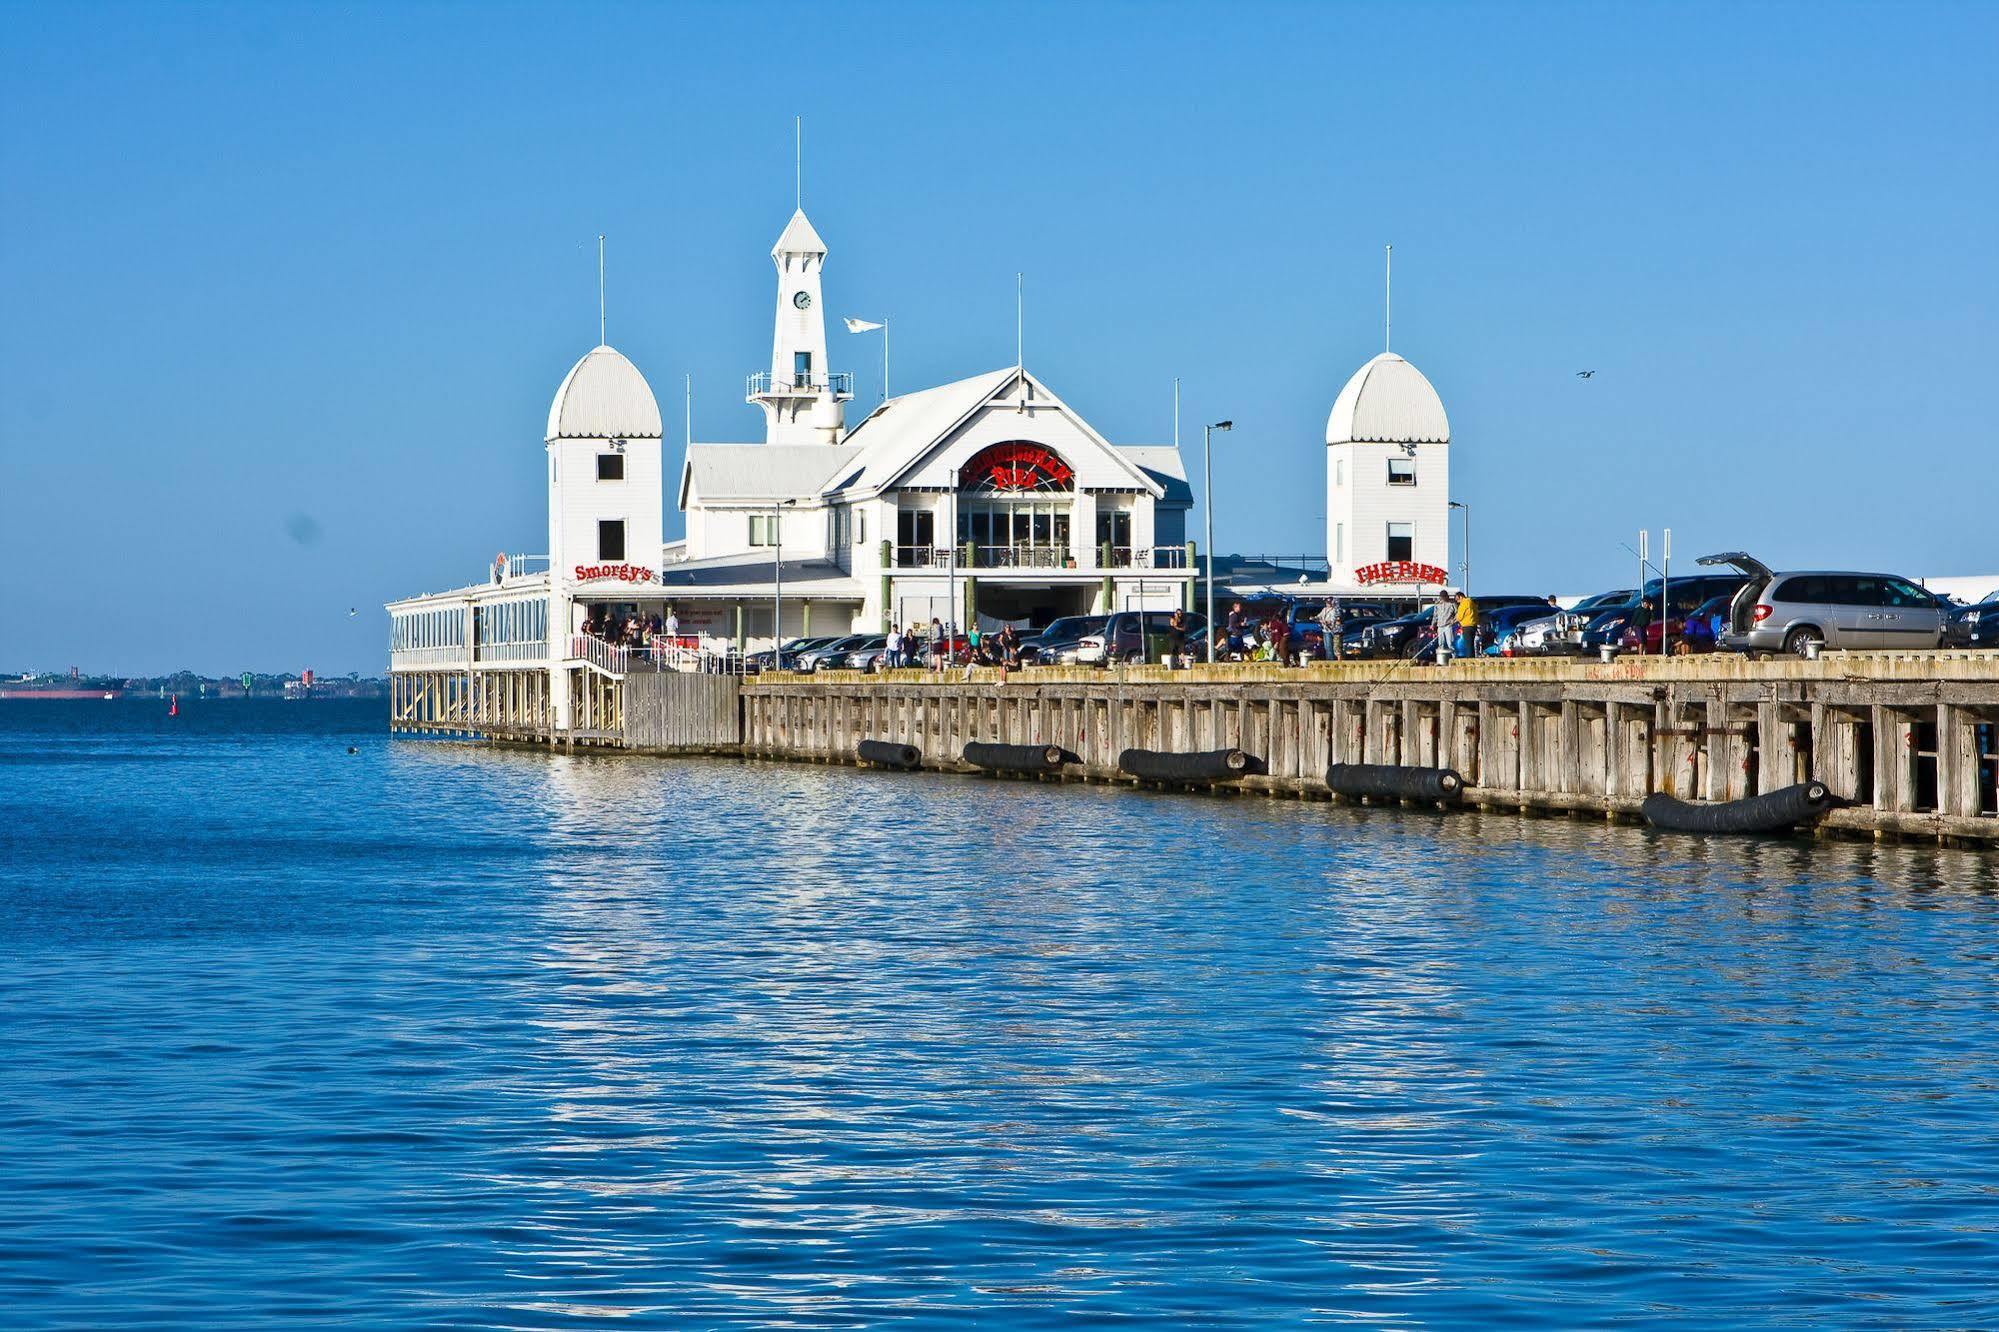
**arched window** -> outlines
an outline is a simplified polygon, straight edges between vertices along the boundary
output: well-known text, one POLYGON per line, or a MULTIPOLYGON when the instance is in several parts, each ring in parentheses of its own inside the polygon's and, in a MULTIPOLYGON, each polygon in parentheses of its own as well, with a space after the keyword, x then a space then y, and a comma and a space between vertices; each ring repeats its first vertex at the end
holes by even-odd
POLYGON ((983 449, 959 469, 960 489, 966 492, 1011 495, 1038 493, 1071 493, 1074 489, 1074 470, 1049 448, 1033 442, 1016 440, 995 444, 983 449))

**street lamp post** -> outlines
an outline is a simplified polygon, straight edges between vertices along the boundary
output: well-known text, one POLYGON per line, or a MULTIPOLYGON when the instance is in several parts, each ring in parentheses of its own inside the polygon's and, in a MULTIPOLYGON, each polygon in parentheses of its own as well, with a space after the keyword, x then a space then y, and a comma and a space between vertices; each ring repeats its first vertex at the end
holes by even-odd
POLYGON ((947 612, 943 627, 943 643, 941 647, 941 662, 947 667, 951 662, 956 616, 958 612, 957 593, 958 514, 957 499, 960 471, 954 467, 948 471, 950 486, 948 509, 947 612))
POLYGON ((1469 595, 1469 503, 1452 500, 1448 502, 1449 508, 1462 511, 1461 563, 1461 590, 1469 595))
POLYGON ((796 500, 784 500, 772 504, 771 512, 772 530, 771 534, 774 553, 774 602, 772 671, 781 671, 783 667, 781 652, 782 577, 781 570, 782 549, 781 544, 781 509, 795 505, 796 500))
POLYGON ((1204 426, 1204 540, 1206 551, 1206 613, 1205 636, 1207 640, 1207 662, 1214 664, 1215 609, 1213 523, 1212 496, 1212 434, 1215 430, 1232 431, 1232 419, 1204 426))

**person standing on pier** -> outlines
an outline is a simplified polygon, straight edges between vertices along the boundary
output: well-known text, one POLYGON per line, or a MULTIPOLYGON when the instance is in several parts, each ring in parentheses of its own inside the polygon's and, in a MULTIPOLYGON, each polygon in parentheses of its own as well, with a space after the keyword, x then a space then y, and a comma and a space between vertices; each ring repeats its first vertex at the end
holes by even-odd
POLYGON ((1456 655, 1468 658, 1475 654, 1477 646, 1478 610, 1476 602, 1466 593, 1461 593, 1457 599, 1455 619, 1457 630, 1456 655))
POLYGON ((1445 589, 1439 593, 1432 609, 1433 630, 1436 662, 1440 665, 1448 665, 1453 657, 1453 644, 1456 611, 1454 595, 1445 589))
POLYGON ((888 668, 893 669, 900 667, 903 642, 902 634, 898 627, 892 625, 886 637, 885 658, 888 668))
POLYGON ((1326 660, 1339 660, 1342 652, 1343 608, 1339 597, 1329 597, 1322 606, 1317 618, 1322 633, 1322 657, 1326 660))

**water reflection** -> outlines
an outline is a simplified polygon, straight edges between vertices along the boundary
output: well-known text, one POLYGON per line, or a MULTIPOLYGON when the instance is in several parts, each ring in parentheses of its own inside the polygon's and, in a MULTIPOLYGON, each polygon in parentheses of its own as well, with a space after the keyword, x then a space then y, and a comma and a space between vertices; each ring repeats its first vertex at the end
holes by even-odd
POLYGON ((223 1328, 315 1316, 385 1324, 662 1326, 906 1320, 1061 1325, 1118 1318, 1170 1323, 1913 1325, 1961 1322, 1999 1296, 1994 967, 1999 921, 1991 858, 1922 846, 1669 838, 1599 821, 1463 816, 776 765, 656 762, 364 740, 364 753, 281 735, 147 764, 50 765, 0 829, 0 900, 18 946, 0 957, 0 1032, 21 1097, 0 1097, 0 1293, 50 1324, 115 1325, 141 1317, 223 1328))

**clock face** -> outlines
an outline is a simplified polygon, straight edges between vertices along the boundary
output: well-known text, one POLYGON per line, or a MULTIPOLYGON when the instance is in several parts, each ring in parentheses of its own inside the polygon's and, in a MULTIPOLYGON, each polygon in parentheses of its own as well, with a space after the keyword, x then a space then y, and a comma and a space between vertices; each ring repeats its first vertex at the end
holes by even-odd
POLYGON ((800 290, 793 295, 792 302, 797 309, 803 310, 809 308, 812 302, 812 297, 808 292, 800 290))

